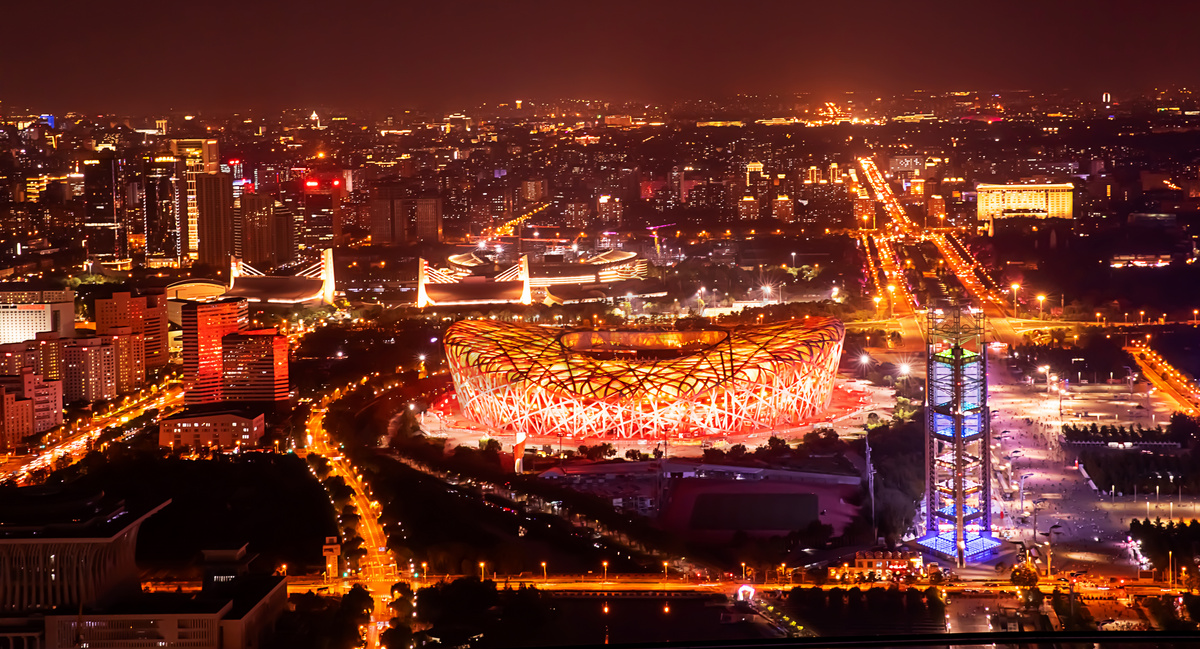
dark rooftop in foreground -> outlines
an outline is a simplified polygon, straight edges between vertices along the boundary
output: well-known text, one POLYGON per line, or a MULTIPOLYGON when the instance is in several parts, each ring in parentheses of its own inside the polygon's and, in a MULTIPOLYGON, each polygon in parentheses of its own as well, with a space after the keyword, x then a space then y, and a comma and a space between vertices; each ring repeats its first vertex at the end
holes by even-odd
POLYGON ((95 538, 112 538, 130 526, 165 507, 171 500, 164 499, 153 505, 132 508, 122 499, 97 491, 88 491, 70 488, 37 486, 12 489, 0 492, 0 541, 12 539, 95 538))

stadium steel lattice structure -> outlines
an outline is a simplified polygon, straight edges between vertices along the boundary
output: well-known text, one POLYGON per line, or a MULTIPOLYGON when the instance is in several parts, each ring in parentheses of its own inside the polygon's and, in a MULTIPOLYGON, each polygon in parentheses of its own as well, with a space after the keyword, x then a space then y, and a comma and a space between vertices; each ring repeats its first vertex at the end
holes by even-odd
POLYGON ((821 411, 829 403, 844 338, 843 324, 831 318, 726 329, 716 327, 687 331, 665 330, 562 330, 484 320, 461 321, 452 326, 444 337, 449 365, 464 414, 488 428, 532 436, 580 438, 596 436, 618 439, 723 436, 798 422, 821 411))

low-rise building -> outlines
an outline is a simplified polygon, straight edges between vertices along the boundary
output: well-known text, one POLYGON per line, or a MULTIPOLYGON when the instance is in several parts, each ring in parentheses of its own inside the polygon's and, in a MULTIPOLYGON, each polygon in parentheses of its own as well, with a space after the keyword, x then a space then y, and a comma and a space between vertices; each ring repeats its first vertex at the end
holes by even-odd
POLYGON ((184 414, 164 418, 160 423, 160 445, 175 448, 186 446, 194 448, 203 447, 227 449, 256 446, 265 432, 265 420, 262 414, 252 416, 233 411, 184 414))

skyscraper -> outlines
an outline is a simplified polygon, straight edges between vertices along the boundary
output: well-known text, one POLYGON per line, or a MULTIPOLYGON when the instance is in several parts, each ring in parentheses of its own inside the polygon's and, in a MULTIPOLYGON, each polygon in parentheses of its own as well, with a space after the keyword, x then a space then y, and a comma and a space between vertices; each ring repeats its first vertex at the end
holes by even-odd
POLYGON ((186 226, 181 233, 181 245, 185 257, 193 260, 199 258, 199 209, 197 199, 197 177, 202 174, 219 172, 219 156, 217 139, 175 139, 170 141, 172 154, 184 162, 186 177, 186 226))
POLYGON ((181 304, 183 357, 183 380, 186 391, 185 404, 189 405, 219 402, 222 398, 223 374, 223 339, 226 335, 244 330, 248 319, 248 305, 246 300, 238 298, 224 298, 210 301, 183 300, 181 304))
POLYGON ((128 258, 128 244, 123 223, 123 162, 113 155, 107 154, 83 160, 85 218, 84 223, 87 252, 90 259, 102 261, 111 261, 128 258))
POLYGON ((322 250, 330 247, 342 237, 342 205, 345 195, 343 179, 341 174, 320 174, 311 176, 304 181, 301 208, 303 231, 302 243, 305 248, 313 250, 322 250))
POLYGON ((370 221, 372 242, 383 245, 411 243, 417 240, 439 242, 442 236, 443 206, 442 199, 432 194, 422 194, 410 186, 397 183, 382 183, 372 187, 370 203, 370 221))
POLYGON ((233 255, 252 265, 266 263, 274 263, 276 245, 274 240, 277 232, 274 226, 276 200, 271 195, 250 193, 241 195, 235 202, 233 224, 234 241, 233 255))
POLYGON ((200 263, 220 268, 227 266, 234 249, 232 180, 229 174, 216 172, 195 175, 198 215, 198 230, 199 241, 197 258, 200 263))
POLYGON ((98 337, 71 339, 64 348, 63 367, 63 387, 64 401, 69 403, 79 401, 93 402, 113 399, 118 395, 117 384, 117 360, 116 347, 98 337))
POLYGON ((184 257, 183 241, 187 226, 188 204, 188 185, 182 161, 173 155, 156 154, 143 157, 142 217, 144 222, 145 252, 148 260, 159 260, 161 264, 173 261, 177 263, 184 257))

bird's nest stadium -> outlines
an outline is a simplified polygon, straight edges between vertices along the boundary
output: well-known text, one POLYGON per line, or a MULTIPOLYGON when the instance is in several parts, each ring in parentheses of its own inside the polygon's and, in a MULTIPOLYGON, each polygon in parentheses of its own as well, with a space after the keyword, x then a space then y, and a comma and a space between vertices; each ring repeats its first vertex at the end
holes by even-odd
POLYGON ((462 414, 491 430, 541 437, 636 439, 724 436, 798 423, 821 412, 830 400, 844 337, 844 326, 837 320, 823 319, 734 328, 711 327, 698 330, 562 330, 484 320, 461 321, 448 330, 444 343, 462 414))

